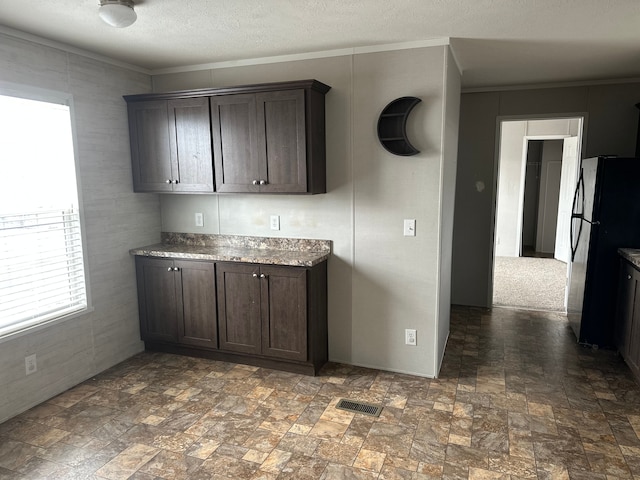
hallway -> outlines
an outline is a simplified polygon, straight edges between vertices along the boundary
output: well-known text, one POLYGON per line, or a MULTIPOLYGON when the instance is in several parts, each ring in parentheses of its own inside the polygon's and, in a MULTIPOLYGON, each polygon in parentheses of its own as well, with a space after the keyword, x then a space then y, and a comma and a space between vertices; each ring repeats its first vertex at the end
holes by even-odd
POLYGON ((452 312, 450 336, 440 379, 428 379, 337 364, 328 365, 317 378, 252 367, 165 354, 142 353, 65 393, 0 425, 0 479, 128 479, 136 480, 185 479, 386 479, 496 479, 613 480, 640 476, 640 390, 624 363, 611 351, 594 351, 578 346, 562 314, 505 309, 488 310, 454 306, 452 312), (340 397, 385 405, 379 418, 337 410, 333 407, 340 397))
POLYGON ((567 264, 552 258, 530 257, 523 256, 521 257, 495 257, 493 275, 493 296, 492 301, 494 307, 511 307, 530 310, 543 310, 553 312, 566 312, 565 301, 565 291, 567 279, 567 264))

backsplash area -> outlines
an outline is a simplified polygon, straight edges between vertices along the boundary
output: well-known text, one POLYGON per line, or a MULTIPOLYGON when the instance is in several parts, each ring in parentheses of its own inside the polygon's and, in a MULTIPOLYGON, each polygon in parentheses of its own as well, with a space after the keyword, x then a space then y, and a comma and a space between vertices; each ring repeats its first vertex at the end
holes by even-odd
POLYGON ((236 247, 258 249, 269 249, 291 251, 322 252, 331 252, 331 240, 325 240, 306 239, 296 238, 287 238, 265 237, 233 235, 205 234, 184 233, 172 232, 162 232, 161 239, 163 244, 174 245, 218 247, 236 247))

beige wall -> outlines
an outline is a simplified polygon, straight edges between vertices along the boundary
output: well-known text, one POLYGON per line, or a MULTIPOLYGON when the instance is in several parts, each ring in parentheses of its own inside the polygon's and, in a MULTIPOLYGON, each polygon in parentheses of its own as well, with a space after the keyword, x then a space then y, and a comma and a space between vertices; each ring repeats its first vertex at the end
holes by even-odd
POLYGON ((151 77, 80 56, 4 35, 0 44, 0 81, 73 94, 89 263, 88 267, 94 312, 2 343, 0 347, 0 382, 6 393, 0 397, 0 422, 49 398, 140 351, 134 265, 128 249, 159 241, 159 231, 174 231, 319 238, 334 240, 334 253, 329 265, 329 319, 331 360, 435 377, 448 333, 451 216, 453 199, 459 75, 446 46, 231 68, 151 77), (288 80, 314 77, 334 87, 327 96, 327 154, 328 194, 312 196, 188 195, 176 196, 132 193, 126 107, 121 95, 155 91, 288 80), (422 153, 413 157, 396 157, 383 150, 375 137, 378 112, 391 100, 404 95, 416 95, 424 100, 411 115, 409 136, 422 153), (34 353, 38 355, 38 373, 25 377, 24 356, 34 353), (417 237, 402 236, 403 218, 417 219, 417 237), (404 346, 404 328, 418 329, 418 347, 404 346), (281 215, 281 231, 270 231, 267 219, 272 213, 281 215), (197 229, 192 225, 194 212, 205 213, 205 227, 197 229))
POLYGON ((139 334, 134 265, 127 249, 159 240, 160 224, 158 196, 134 194, 132 189, 126 107, 121 94, 133 91, 143 92, 151 89, 150 77, 83 57, 0 34, 0 82, 73 94, 79 164, 79 177, 82 187, 88 268, 94 312, 0 343, 0 422, 63 391, 142 350, 139 334), (24 356, 37 354, 38 372, 25 376, 24 356))
POLYGON ((446 246, 451 214, 455 172, 454 131, 444 137, 443 121, 457 127, 457 94, 460 76, 450 61, 447 47, 432 47, 289 62, 153 76, 154 91, 257 83, 308 78, 315 78, 333 87, 326 98, 328 193, 314 196, 237 195, 161 196, 162 229, 172 231, 317 238, 333 240, 334 249, 329 264, 329 352, 330 360, 428 376, 436 376, 443 342, 438 340, 438 319, 444 311, 441 330, 448 333, 448 286, 441 297, 441 282, 447 278, 450 267, 447 263, 446 246), (420 97, 422 101, 411 114, 409 136, 421 153, 412 157, 394 156, 385 151, 376 140, 376 126, 379 113, 390 100, 407 95, 420 97), (403 218, 416 218, 417 237, 403 237, 403 218), (404 346, 404 328, 417 328, 418 347, 404 346), (271 214, 281 215, 281 231, 270 231, 268 219, 271 214), (205 228, 193 227, 194 212, 205 212, 205 228), (445 90, 450 113, 445 117, 445 90), (447 141, 446 169, 443 144, 447 141), (448 72, 453 79, 447 84, 448 72))
POLYGON ((585 115, 585 148, 583 158, 604 154, 634 155, 639 112, 634 106, 640 99, 640 83, 622 83, 591 86, 463 93, 461 101, 459 151, 456 189, 456 202, 454 223, 452 301, 456 304, 482 306, 490 306, 490 280, 494 235, 495 194, 497 182, 496 137, 497 118, 505 116, 576 116, 585 115))

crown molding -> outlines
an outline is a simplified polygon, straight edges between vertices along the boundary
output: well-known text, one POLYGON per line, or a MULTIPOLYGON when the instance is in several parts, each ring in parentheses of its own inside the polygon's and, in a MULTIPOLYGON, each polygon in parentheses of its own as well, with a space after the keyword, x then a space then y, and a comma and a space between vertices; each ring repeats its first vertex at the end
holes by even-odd
POLYGON ((636 77, 634 78, 608 79, 598 80, 571 81, 563 82, 558 82, 535 84, 503 86, 494 86, 471 88, 463 88, 461 91, 462 94, 469 93, 475 93, 524 90, 541 89, 576 87, 592 86, 617 84, 640 83, 640 78, 636 77))
POLYGON ((207 70, 276 63, 307 60, 313 59, 324 58, 391 51, 439 46, 445 46, 450 44, 449 37, 419 41, 377 45, 355 47, 304 53, 283 55, 217 62, 203 64, 157 69, 151 70, 151 75, 155 75, 180 73, 203 70, 207 70))
POLYGON ((142 67, 118 60, 67 44, 42 37, 1 25, 0 26, 0 33, 9 36, 31 42, 88 58, 115 66, 122 68, 149 75, 152 75, 151 70, 142 67))

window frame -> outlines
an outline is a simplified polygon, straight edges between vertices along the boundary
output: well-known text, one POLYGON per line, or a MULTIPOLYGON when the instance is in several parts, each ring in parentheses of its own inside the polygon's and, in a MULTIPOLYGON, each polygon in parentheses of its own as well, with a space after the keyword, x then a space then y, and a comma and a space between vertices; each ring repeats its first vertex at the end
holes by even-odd
POLYGON ((82 194, 82 177, 81 179, 77 130, 77 125, 73 95, 69 93, 30 86, 21 85, 5 82, 0 82, 0 95, 68 106, 69 111, 73 152, 73 158, 76 177, 76 191, 78 202, 78 211, 80 227, 80 235, 82 246, 82 258, 83 262, 86 303, 85 307, 69 313, 42 320, 34 319, 28 320, 5 327, 0 326, 0 344, 13 339, 88 314, 94 311, 90 286, 90 277, 88 255, 88 245, 86 235, 86 224, 84 216, 84 204, 82 194))

